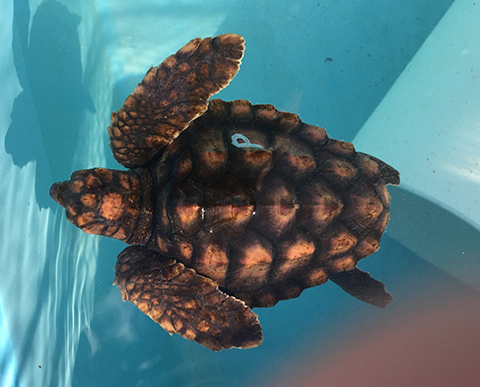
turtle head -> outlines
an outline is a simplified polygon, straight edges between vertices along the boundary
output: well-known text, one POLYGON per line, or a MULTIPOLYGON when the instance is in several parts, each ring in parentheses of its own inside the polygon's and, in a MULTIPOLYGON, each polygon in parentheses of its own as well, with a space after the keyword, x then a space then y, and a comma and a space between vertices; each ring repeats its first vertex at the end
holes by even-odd
POLYGON ((152 187, 151 178, 146 170, 137 170, 121 171, 102 168, 80 170, 73 173, 70 180, 53 184, 50 190, 50 196, 66 209, 67 220, 87 233, 102 235, 121 240, 129 244, 143 244, 147 242, 151 234, 151 228, 154 208, 151 198, 152 187))

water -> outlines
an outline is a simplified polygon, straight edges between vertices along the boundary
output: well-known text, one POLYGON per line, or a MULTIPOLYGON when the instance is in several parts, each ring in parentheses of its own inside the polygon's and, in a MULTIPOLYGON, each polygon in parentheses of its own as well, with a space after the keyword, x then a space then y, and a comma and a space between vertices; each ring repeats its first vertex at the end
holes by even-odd
POLYGON ((478 325, 479 257, 478 154, 474 153, 480 137, 479 98, 478 26, 471 22, 480 18, 480 4, 459 0, 386 2, 366 1, 149 1, 46 1, 5 0, 2 13, 0 76, 2 87, 0 174, 3 184, 0 194, 0 250, 0 386, 200 386, 359 385, 471 385, 472 377, 479 377, 474 359, 478 357, 478 325), (244 35, 247 48, 240 72, 230 86, 218 95, 225 100, 244 98, 254 103, 272 103, 280 110, 298 113, 304 122, 324 126, 331 137, 354 142, 356 148, 384 159, 402 172, 402 186, 392 188, 392 215, 379 252, 361 262, 360 267, 383 281, 396 300, 383 312, 350 297, 331 283, 305 291, 299 299, 281 302, 273 308, 257 310, 266 340, 259 348, 213 353, 178 336, 171 337, 129 303, 123 303, 117 288, 111 286, 116 255, 124 248, 122 243, 84 234, 73 227, 47 193, 52 182, 66 179, 73 170, 98 166, 118 168, 109 151, 107 131, 111 110, 117 110, 150 66, 157 64, 195 36, 206 37, 229 31, 244 35))

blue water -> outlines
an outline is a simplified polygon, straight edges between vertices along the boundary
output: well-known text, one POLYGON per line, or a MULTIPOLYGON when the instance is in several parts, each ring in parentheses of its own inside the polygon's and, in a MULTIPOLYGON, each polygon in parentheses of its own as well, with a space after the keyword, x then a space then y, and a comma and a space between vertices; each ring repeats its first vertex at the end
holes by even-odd
MULTIPOLYGON (((456 241, 456 249, 474 258, 479 250, 479 231, 446 209, 400 187, 391 188, 392 199, 391 224, 383 238, 381 250, 361 263, 361 267, 386 284, 396 300, 383 312, 350 297, 331 283, 305 291, 299 299, 281 302, 273 308, 257 310, 264 332, 264 342, 259 348, 215 353, 175 335, 171 337, 129 303, 123 303, 117 288, 112 286, 116 256, 125 247, 122 243, 84 234, 73 227, 47 193, 52 182, 67 179, 73 170, 99 166, 118 168, 109 151, 107 131, 111 110, 117 110, 151 65, 156 65, 192 38, 232 32, 244 35, 247 47, 241 70, 231 85, 218 95, 225 100, 244 98, 254 103, 272 103, 280 110, 298 113, 303 121, 325 127, 329 136, 351 142, 452 4, 452 0, 387 2, 367 1, 214 1, 54 1, 7 0, 0 20, 2 45, 0 76, 2 80, 0 176, 3 184, 0 193, 1 268, 0 273, 0 386, 273 386, 310 365, 323 364, 341 347, 354 340, 367 341, 367 332, 384 329, 411 309, 413 313, 457 294, 477 302, 478 288, 439 266, 402 244, 398 235, 412 226, 406 210, 419 211, 442 228, 444 237, 456 241)), ((425 250, 436 251, 435 235, 425 230, 425 250)))

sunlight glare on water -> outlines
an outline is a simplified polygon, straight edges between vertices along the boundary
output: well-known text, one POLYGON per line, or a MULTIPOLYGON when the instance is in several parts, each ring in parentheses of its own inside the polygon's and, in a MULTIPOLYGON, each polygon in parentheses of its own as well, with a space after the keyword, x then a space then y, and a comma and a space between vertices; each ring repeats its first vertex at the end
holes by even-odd
POLYGON ((30 9, 28 2, 14 1, 14 8, 2 13, 3 41, 10 42, 5 48, 1 69, 5 93, 1 118, 2 136, 5 142, 8 154, 2 149, 1 180, 7 183, 3 187, 0 209, 3 214, 0 232, 2 243, 0 249, 1 267, 9 269, 0 271, 2 318, 1 331, 4 345, 0 354, 1 386, 67 386, 71 384, 80 333, 87 330, 93 309, 93 294, 98 240, 73 229, 65 218, 64 213, 48 196, 52 172, 44 168, 48 161, 58 159, 59 155, 50 151, 55 141, 55 134, 46 142, 33 142, 49 131, 68 131, 72 125, 71 120, 55 120, 55 110, 45 112, 42 99, 59 91, 45 89, 45 85, 55 89, 57 72, 42 74, 49 82, 31 77, 35 71, 32 66, 50 68, 64 49, 72 50, 52 40, 51 36, 60 36, 75 43, 75 30, 62 30, 64 23, 74 19, 72 11, 84 15, 86 21, 79 26, 77 37, 83 50, 84 74, 90 74, 86 87, 98 89, 91 93, 96 108, 86 112, 79 123, 79 135, 74 142, 60 145, 71 160, 58 160, 70 171, 90 163, 97 165, 104 163, 104 129, 109 115, 111 96, 108 74, 102 74, 97 55, 90 53, 96 46, 90 44, 95 28, 91 5, 71 10, 58 2, 50 0, 31 4, 30 9), (30 123, 26 134, 20 135, 21 122, 28 118, 30 123), (44 33, 42 42, 37 35, 31 36, 31 31, 44 33))

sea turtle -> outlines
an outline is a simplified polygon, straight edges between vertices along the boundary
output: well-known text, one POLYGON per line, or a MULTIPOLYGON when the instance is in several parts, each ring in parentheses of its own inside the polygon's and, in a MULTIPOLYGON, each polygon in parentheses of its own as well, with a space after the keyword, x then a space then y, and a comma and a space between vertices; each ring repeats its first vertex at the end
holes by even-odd
POLYGON ((258 317, 250 308, 274 306, 278 301, 297 297, 306 288, 322 284, 329 279, 360 300, 384 308, 392 299, 384 285, 356 267, 357 261, 376 251, 389 218, 389 196, 385 184, 399 184, 399 174, 395 169, 374 157, 355 151, 352 144, 329 138, 323 128, 303 123, 297 115, 278 111, 271 105, 253 105, 244 99, 228 102, 209 98, 228 85, 239 69, 245 46, 243 37, 234 33, 203 39, 194 39, 159 65, 150 69, 117 113, 112 113, 109 129, 110 145, 115 159, 129 170, 98 168, 73 172, 70 180, 52 185, 50 195, 65 208, 68 220, 86 232, 115 238, 132 245, 119 253, 114 282, 120 290, 123 300, 129 300, 166 330, 197 342, 212 350, 235 347, 250 348, 261 344, 263 337, 258 317))

